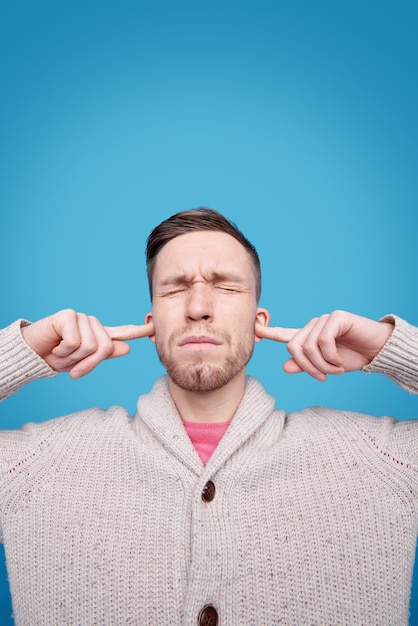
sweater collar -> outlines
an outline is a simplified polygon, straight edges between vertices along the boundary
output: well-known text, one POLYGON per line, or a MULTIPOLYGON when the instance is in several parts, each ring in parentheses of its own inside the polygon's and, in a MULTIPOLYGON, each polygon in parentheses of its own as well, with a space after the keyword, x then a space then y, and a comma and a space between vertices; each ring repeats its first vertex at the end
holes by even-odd
MULTIPOLYGON (((137 414, 134 419, 143 421, 164 446, 184 463, 197 475, 201 475, 203 466, 186 432, 179 414, 168 390, 167 376, 158 379, 150 393, 140 396, 137 406, 137 414)), ((249 438, 257 431, 274 409, 275 400, 267 394, 262 386, 255 378, 247 376, 245 393, 228 429, 213 454, 206 467, 213 473, 249 438)))

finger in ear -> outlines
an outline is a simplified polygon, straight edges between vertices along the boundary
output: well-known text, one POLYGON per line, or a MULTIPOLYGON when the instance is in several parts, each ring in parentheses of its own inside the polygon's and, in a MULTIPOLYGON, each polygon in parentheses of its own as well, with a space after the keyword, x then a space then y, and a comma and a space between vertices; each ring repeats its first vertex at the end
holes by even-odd
MULTIPOLYGON (((148 324, 153 323, 153 317, 152 312, 149 312, 145 315, 144 320, 145 324, 148 324)), ((155 330, 154 333, 150 334, 149 336, 150 342, 151 340, 154 344, 155 342, 155 330)))
MULTIPOLYGON (((271 317, 269 312, 267 309, 258 307, 256 315, 255 322, 255 323, 265 327, 269 324, 271 317)), ((261 341, 261 337, 259 337, 255 332, 254 339, 255 343, 257 343, 261 341)))

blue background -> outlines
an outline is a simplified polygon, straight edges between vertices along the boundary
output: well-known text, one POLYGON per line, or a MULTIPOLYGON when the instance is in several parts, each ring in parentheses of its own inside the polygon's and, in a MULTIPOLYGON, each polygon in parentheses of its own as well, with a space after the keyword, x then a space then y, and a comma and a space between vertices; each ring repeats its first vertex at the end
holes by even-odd
MULTIPOLYGON (((35 320, 66 306, 99 316, 105 324, 140 323, 150 307, 144 271, 144 245, 147 234, 159 221, 178 211, 200 205, 213 206, 234 220, 258 247, 264 269, 264 288, 261 304, 271 310, 273 325, 296 326, 319 314, 339 307, 375 318, 392 311, 418 324, 416 305, 417 110, 418 12, 416 2, 354 0, 350 2, 283 0, 189 2, 99 1, 0 1, 0 187, 1 229, 0 234, 1 326, 20 316, 35 320)), ((134 413, 137 396, 148 390, 162 370, 150 341, 133 342, 130 356, 105 363, 88 377, 75 382, 64 376, 31 384, 0 407, 2 425, 14 428, 29 420, 42 420, 93 405, 122 404, 134 413)), ((291 410, 313 403, 405 418, 417 416, 417 400, 382 377, 354 373, 321 384, 303 375, 291 377, 281 372, 286 347, 266 341, 257 346, 248 371, 261 379, 280 407, 291 410)), ((0 624, 12 624, 6 573, 0 584, 0 624)), ((418 582, 414 587, 411 623, 418 622, 418 582)))

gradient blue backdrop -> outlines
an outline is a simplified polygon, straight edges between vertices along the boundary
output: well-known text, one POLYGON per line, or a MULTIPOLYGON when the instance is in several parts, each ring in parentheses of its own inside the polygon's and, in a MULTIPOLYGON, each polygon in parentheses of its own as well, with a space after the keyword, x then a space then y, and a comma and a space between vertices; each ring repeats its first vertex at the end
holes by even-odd
MULTIPOLYGON (((139 323, 149 308, 143 252, 146 235, 155 224, 176 211, 209 204, 231 217, 257 245, 264 268, 264 290, 261 304, 272 310, 272 324, 295 326, 333 308, 344 308, 375 318, 393 311, 418 324, 416 301, 417 113, 418 10, 415 2, 303 0, 177 1, 0 1, 0 208, 1 326, 20 316, 35 319, 67 306, 99 316, 106 324, 139 323)), ((162 370, 149 340, 134 342, 129 357, 106 363, 85 379, 73 383, 66 375, 32 384, 0 407, 2 425, 14 428, 29 420, 42 420, 93 405, 122 404, 134 412, 137 395, 148 390, 162 370)), ((293 410, 308 404, 323 404, 378 414, 392 414, 402 419, 418 416, 417 400, 382 377, 351 374, 321 384, 302 376, 290 377, 281 372, 286 348, 264 341, 257 347, 249 372, 258 376, 284 409, 293 410)), ((0 586, 0 624, 13 624, 5 571, 0 586)), ((418 620, 418 590, 413 593, 411 624, 418 620)))

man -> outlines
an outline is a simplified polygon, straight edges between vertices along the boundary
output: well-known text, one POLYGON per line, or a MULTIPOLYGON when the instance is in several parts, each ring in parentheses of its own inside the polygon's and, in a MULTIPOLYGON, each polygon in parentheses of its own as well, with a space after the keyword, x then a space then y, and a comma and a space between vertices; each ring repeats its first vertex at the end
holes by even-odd
POLYGON ((310 321, 304 329, 269 328, 269 311, 258 306, 261 280, 257 251, 239 231, 216 211, 201 209, 176 214, 158 226, 149 237, 146 258, 153 306, 143 326, 104 327, 96 318, 65 310, 32 324, 19 320, 0 334, 3 398, 31 380, 64 371, 74 378, 87 374, 103 360, 128 353, 127 339, 150 337, 168 374, 157 382, 150 394, 139 397, 137 414, 132 420, 123 408, 93 409, 3 434, 0 441, 1 469, 1 522, 17 625, 75 624, 300 625, 407 624, 409 595, 415 547, 418 492, 418 424, 313 407, 290 415, 274 408, 274 401, 245 370, 255 343, 263 338, 287 342, 290 355, 284 369, 290 373, 305 372, 323 381, 327 376, 360 369, 384 373, 409 390, 418 393, 418 329, 391 315, 378 322, 340 311, 310 321))

